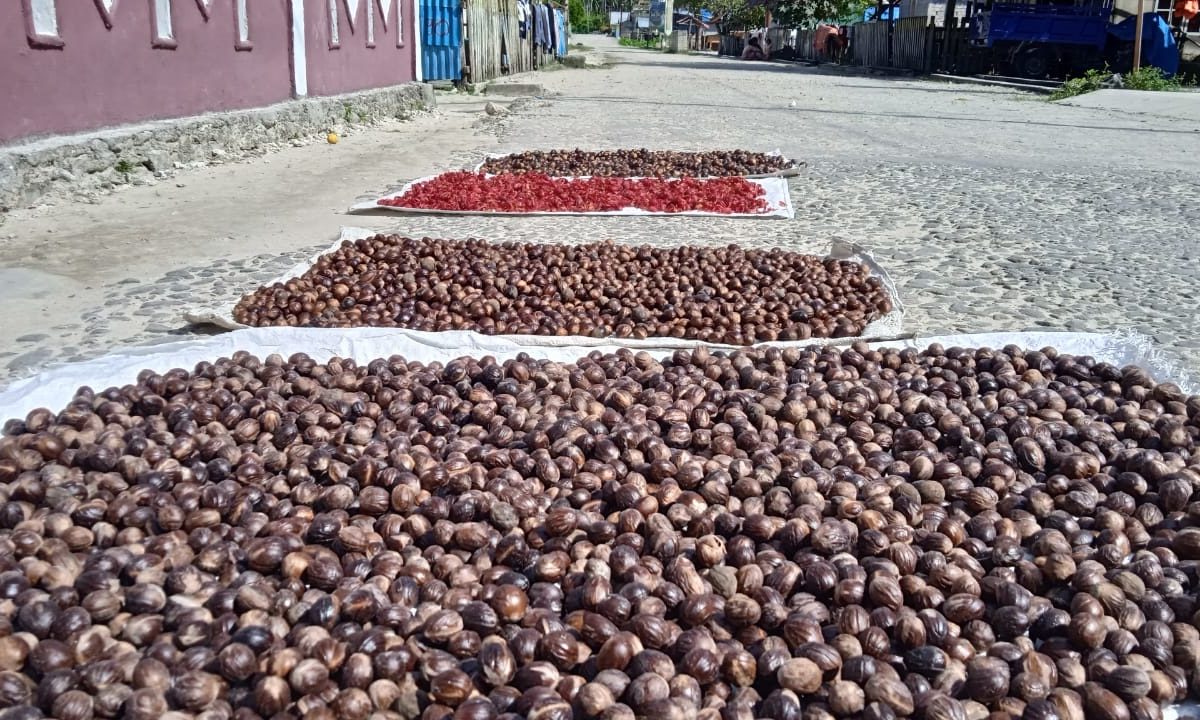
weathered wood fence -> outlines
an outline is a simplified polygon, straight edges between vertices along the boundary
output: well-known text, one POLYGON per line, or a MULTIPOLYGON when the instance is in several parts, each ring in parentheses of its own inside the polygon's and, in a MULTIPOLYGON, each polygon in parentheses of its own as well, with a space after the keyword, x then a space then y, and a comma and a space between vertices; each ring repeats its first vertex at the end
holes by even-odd
POLYGON ((892 22, 865 22, 852 25, 850 31, 850 42, 851 56, 853 64, 870 67, 881 67, 890 66, 892 33, 892 22))
MULTIPOLYGON (((941 17, 921 16, 855 23, 849 26, 849 48, 842 58, 831 58, 826 47, 817 47, 818 30, 814 29, 790 29, 772 28, 769 35, 773 52, 789 45, 794 48, 796 60, 826 62, 839 60, 848 64, 872 68, 909 70, 923 74, 940 72, 967 75, 991 71, 994 63, 990 51, 971 45, 969 29, 970 3, 965 17, 952 18, 943 25, 941 17)), ((744 39, 736 35, 721 35, 719 55, 740 56, 744 39)))
POLYGON ((797 58, 803 60, 813 60, 817 59, 816 49, 814 45, 816 32, 815 29, 800 29, 796 31, 796 40, 795 49, 797 54, 797 58))
POLYGON ((936 27, 925 17, 900 18, 892 26, 891 66, 921 72, 927 72, 931 69, 936 27))
MULTIPOLYGON (((816 29, 812 28, 791 29, 783 28, 772 28, 768 37, 771 41, 771 48, 773 52, 781 50, 787 46, 791 46, 795 53, 795 60, 813 61, 818 60, 824 61, 829 59, 824 48, 815 48, 816 29)), ((719 35, 718 54, 728 56, 740 56, 744 47, 744 38, 740 35, 727 35, 719 35)))
POLYGON ((520 37, 516 0, 464 0, 463 7, 464 29, 464 57, 463 80, 476 83, 494 79, 503 75, 530 72, 556 60, 554 52, 545 50, 534 42, 532 28, 527 32, 525 38, 520 37))
POLYGON ((974 74, 987 70, 991 64, 990 52, 970 45, 968 21, 964 18, 955 18, 940 26, 933 17, 910 17, 896 20, 886 20, 855 23, 850 28, 850 44, 849 63, 860 66, 887 69, 904 69, 924 74, 938 72, 958 74, 974 74))

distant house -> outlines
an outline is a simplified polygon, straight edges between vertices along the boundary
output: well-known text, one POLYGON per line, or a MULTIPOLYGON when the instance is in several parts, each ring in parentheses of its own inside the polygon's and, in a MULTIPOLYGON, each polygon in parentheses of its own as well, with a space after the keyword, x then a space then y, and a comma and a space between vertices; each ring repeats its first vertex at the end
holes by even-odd
POLYGON ((651 19, 648 13, 644 14, 635 12, 633 13, 623 13, 627 18, 614 27, 618 29, 618 37, 641 38, 656 34, 660 28, 654 28, 651 24, 651 19))
POLYGON ((623 12, 611 11, 609 14, 609 23, 610 27, 615 28, 619 27, 622 23, 627 22, 630 18, 630 12, 623 12))
POLYGON ((680 12, 674 13, 673 28, 677 31, 687 31, 689 36, 689 49, 710 49, 715 50, 718 42, 718 30, 712 21, 712 14, 707 11, 702 11, 698 16, 692 13, 680 12))

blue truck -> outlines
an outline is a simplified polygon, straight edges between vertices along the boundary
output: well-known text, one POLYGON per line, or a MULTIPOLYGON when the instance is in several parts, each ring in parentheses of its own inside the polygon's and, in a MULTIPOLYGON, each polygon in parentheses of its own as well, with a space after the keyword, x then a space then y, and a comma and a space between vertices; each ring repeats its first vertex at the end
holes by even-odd
POLYGON ((997 61, 1008 66, 1017 75, 1030 78, 1043 78, 1051 74, 1078 74, 1090 67, 1103 66, 1108 44, 1108 26, 1114 9, 1111 0, 1088 0, 1080 4, 1063 4, 1041 3, 1031 4, 998 2, 983 6, 971 16, 970 32, 973 44, 991 49, 997 61))
MULTIPOLYGON (((1119 71, 1127 70, 1131 64, 1135 18, 1127 18, 1118 25, 1112 25, 1114 9, 1112 0, 1080 0, 1073 3, 1028 3, 992 2, 977 6, 971 17, 969 33, 973 45, 990 49, 997 64, 1019 76, 1038 79, 1050 76, 1079 76, 1088 69, 1106 67, 1119 71)), ((1153 12, 1145 16, 1143 35, 1143 61, 1160 67, 1168 74, 1172 74, 1178 65, 1177 49, 1169 27, 1153 12)))

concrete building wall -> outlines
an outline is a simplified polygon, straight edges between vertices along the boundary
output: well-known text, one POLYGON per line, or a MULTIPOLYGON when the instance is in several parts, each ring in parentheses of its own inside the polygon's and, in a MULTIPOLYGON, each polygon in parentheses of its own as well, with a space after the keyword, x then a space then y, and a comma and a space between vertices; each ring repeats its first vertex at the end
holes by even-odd
POLYGON ((294 97, 340 94, 414 81, 415 39, 412 32, 412 0, 3 0, 0 4, 0 144, 28 138, 77 132, 127 123, 265 106, 294 97))
POLYGON ((416 38, 413 25, 413 3, 400 0, 305 0, 305 36, 307 48, 307 87, 309 95, 333 95, 355 90, 383 87, 414 80, 416 38))

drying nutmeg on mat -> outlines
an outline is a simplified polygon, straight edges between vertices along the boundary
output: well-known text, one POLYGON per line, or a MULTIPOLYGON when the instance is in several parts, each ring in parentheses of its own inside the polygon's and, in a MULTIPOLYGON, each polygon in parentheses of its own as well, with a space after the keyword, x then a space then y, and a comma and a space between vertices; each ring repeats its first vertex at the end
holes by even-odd
POLYGON ((710 151, 688 152, 638 149, 630 150, 586 151, 577 149, 572 151, 560 150, 522 152, 486 160, 480 169, 484 173, 522 173, 535 172, 555 176, 658 177, 708 177, 762 175, 773 173, 795 167, 795 163, 780 156, 744 151, 710 151))
POLYGON ((426 331, 471 330, 487 334, 575 335, 626 338, 673 337, 742 345, 763 341, 858 336, 869 323, 893 309, 883 284, 861 263, 820 258, 781 250, 749 250, 735 246, 662 248, 604 243, 577 245, 414 239, 382 235, 346 243, 322 257, 300 277, 254 291, 238 302, 233 315, 238 322, 253 326, 351 327, 356 326, 400 327, 426 331))
POLYGON ((364 362, 239 354, 185 371, 148 372, 122 388, 80 390, 68 407, 7 422, 0 440, 0 718, 416 720, 754 720, 758 718, 1133 720, 1161 718, 1165 707, 1196 696, 1200 642, 1197 593, 1200 400, 1145 374, 1046 349, 872 350, 860 342, 851 348, 757 349, 726 355, 701 349, 658 359, 644 353, 591 354, 574 363, 466 358, 425 365, 395 357, 364 362))

